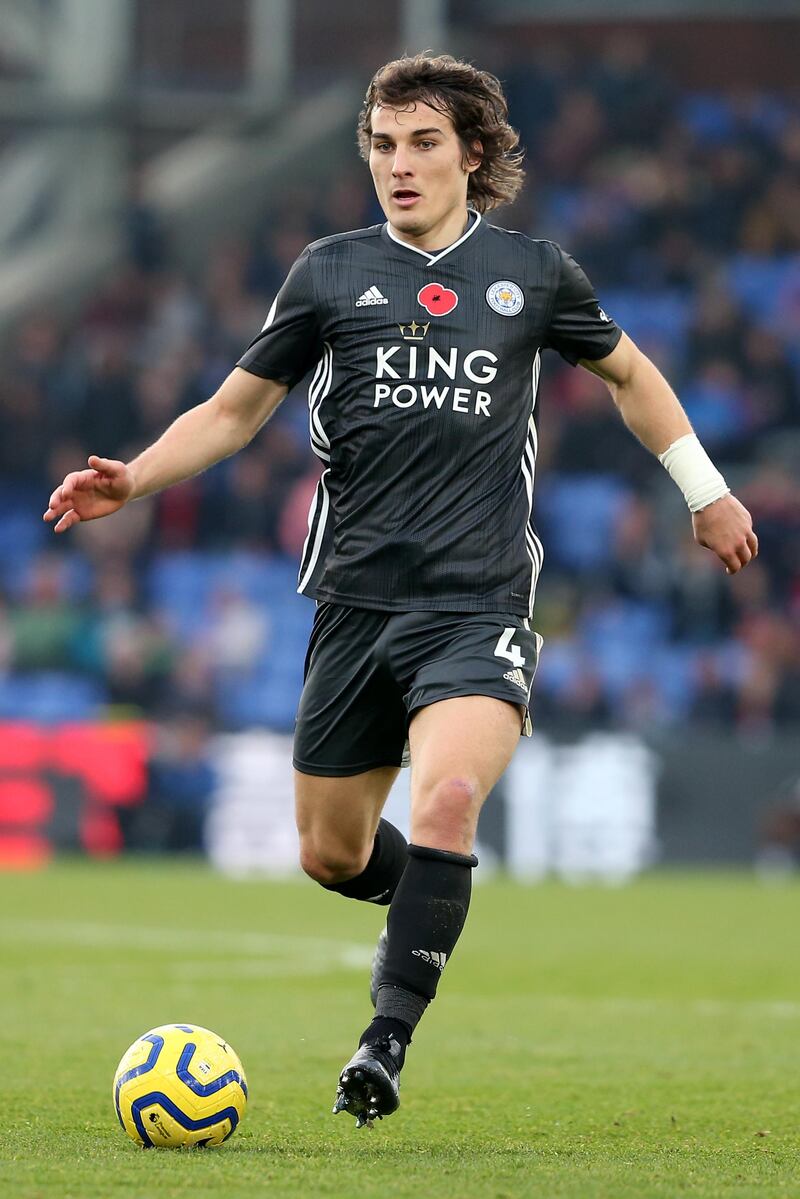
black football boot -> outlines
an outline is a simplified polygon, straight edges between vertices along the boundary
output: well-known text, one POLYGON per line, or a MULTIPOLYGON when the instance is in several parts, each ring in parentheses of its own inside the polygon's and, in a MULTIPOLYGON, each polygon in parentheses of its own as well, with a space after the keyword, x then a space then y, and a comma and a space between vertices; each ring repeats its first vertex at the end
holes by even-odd
POLYGON ((372 1128, 374 1121, 392 1113, 399 1107, 399 1076, 405 1054, 404 1047, 391 1035, 366 1044, 361 1045, 342 1071, 340 1076, 333 1111, 334 1115, 344 1110, 356 1118, 356 1128, 366 1127, 372 1128))

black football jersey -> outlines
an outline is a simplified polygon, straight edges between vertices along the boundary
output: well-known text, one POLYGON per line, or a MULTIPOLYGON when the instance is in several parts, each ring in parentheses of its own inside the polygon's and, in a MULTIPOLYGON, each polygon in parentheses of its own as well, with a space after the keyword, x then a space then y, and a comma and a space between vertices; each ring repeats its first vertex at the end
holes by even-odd
POLYGON ((319 600, 383 610, 491 611, 530 616, 543 553, 532 516, 537 443, 535 408, 541 350, 552 347, 571 363, 604 358, 616 345, 622 332, 601 309, 585 273, 558 245, 492 226, 473 213, 464 236, 439 254, 422 251, 396 238, 387 224, 325 238, 309 246, 294 264, 270 311, 266 323, 237 364, 251 373, 295 387, 306 375, 311 445, 324 466, 310 513, 297 590, 319 600))

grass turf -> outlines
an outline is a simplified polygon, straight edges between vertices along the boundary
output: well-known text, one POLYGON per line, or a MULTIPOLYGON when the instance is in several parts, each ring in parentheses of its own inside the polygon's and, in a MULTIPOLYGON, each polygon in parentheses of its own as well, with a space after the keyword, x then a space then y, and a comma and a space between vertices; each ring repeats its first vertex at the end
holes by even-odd
POLYGON ((799 1195, 800 957, 797 953, 798 885, 767 888, 746 875, 653 875, 623 889, 530 887, 492 880, 476 887, 468 928, 410 1051, 398 1114, 358 1134, 350 1117, 329 1115, 337 1074, 369 1017, 365 965, 384 913, 325 893, 308 882, 233 882, 194 864, 133 863, 102 865, 75 862, 31 876, 0 875, 0 1047, 3 1065, 0 1194, 22 1199, 83 1199, 143 1196, 304 1196, 623 1199, 689 1196, 775 1199, 799 1195), (243 1124, 224 1149, 204 1152, 141 1151, 120 1132, 109 1096, 114 1068, 129 1043, 151 1026, 180 1020, 204 1024, 230 1040, 245 1062, 252 1097, 243 1124))

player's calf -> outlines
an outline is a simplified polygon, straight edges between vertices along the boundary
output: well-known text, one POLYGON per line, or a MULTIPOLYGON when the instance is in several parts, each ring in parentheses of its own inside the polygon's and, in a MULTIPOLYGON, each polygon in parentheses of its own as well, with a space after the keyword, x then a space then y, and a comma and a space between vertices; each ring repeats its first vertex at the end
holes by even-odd
POLYGON ((388 913, 386 954, 376 1003, 376 1016, 404 1021, 409 1027, 409 1037, 428 1003, 434 998, 442 974, 451 956, 465 923, 470 903, 472 870, 478 863, 477 857, 411 843, 408 847, 409 861, 388 913))
POLYGON ((366 855, 365 851, 333 843, 318 849, 311 841, 302 840, 300 850, 300 865, 304 872, 312 879, 328 889, 338 889, 359 875, 364 868, 366 855))
POLYGON ((385 905, 390 903, 405 869, 408 858, 408 848, 404 836, 388 821, 380 819, 371 852, 365 866, 362 859, 355 859, 355 868, 350 872, 340 869, 338 873, 320 867, 320 855, 301 856, 302 867, 325 888, 349 898, 385 905))

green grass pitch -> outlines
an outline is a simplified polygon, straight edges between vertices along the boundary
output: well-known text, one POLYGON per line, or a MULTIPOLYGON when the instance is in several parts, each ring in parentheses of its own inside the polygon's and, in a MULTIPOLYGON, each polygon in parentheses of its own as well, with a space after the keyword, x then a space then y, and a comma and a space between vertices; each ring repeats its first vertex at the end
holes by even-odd
POLYGON ((357 1134, 352 1118, 330 1115, 336 1078, 369 1015, 365 968, 384 912, 325 893, 309 882, 238 882, 218 877, 200 864, 74 862, 32 876, 0 875, 0 1097, 0 1194, 19 1199, 125 1199, 148 1196, 391 1197, 629 1199, 682 1196, 793 1199, 800 1194, 800 886, 768 887, 745 875, 660 875, 615 890, 490 881, 476 885, 469 924, 408 1056, 399 1113, 357 1134), (138 1150, 118 1128, 109 1092, 116 1063, 131 1041, 153 1025, 197 1021, 224 1035, 240 1053, 249 1077, 250 1105, 238 1133, 220 1150, 180 1152, 138 1150))

